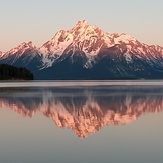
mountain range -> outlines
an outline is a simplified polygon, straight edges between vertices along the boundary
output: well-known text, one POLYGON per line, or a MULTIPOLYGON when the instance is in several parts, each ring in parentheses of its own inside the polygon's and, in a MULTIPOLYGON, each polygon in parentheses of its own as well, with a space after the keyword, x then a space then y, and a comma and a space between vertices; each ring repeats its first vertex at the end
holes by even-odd
POLYGON ((68 128, 73 130, 77 136, 82 137, 88 137, 91 133, 95 133, 99 131, 102 127, 107 126, 127 125, 136 120, 142 115, 149 113, 155 113, 163 111, 163 87, 140 87, 114 87, 110 87, 98 88, 99 87, 85 88, 43 88, 38 89, 26 88, 0 88, 0 108, 9 108, 22 116, 27 117, 34 117, 36 113, 40 112, 45 116, 54 122, 58 127, 63 128, 68 128))
POLYGON ((163 79, 163 47, 154 45, 148 45, 140 42, 132 36, 122 33, 123 34, 114 33, 110 34, 103 31, 96 26, 91 26, 86 20, 82 20, 77 23, 72 29, 65 31, 66 30, 61 30, 55 34, 53 38, 45 43, 39 48, 34 45, 31 41, 27 43, 23 43, 14 48, 7 52, 0 52, 0 64, 5 63, 15 66, 20 67, 24 67, 30 70, 34 75, 35 79, 47 79, 51 80, 60 79, 125 79, 163 79))

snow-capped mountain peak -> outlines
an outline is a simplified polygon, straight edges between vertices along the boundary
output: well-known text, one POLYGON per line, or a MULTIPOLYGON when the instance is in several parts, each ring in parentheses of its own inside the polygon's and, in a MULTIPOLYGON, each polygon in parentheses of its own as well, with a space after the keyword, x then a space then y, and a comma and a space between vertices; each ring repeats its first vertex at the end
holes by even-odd
POLYGON ((16 55, 16 58, 19 58, 25 51, 29 49, 29 50, 37 48, 36 47, 30 40, 28 43, 24 42, 19 45, 18 46, 3 54, 2 59, 8 58, 14 55, 16 55))
POLYGON ((27 43, 25 42, 22 43, 16 47, 12 49, 8 52, 6 53, 11 55, 17 53, 19 51, 25 51, 27 49, 37 48, 36 47, 31 41, 27 43))
POLYGON ((86 27, 90 26, 88 22, 85 20, 80 20, 82 21, 78 21, 77 23, 73 28, 73 30, 75 30, 79 28, 81 29, 82 28, 88 28, 86 27))
MULTIPOLYGON (((30 57, 31 59, 35 57, 36 53, 35 55, 34 50, 36 50, 37 49, 35 45, 30 41, 26 43, 26 42, 21 43, 21 44, 7 52, 2 54, 2 58, 1 56, 0 61, 3 61, 1 62, 6 63, 6 61, 8 65, 10 63, 12 65, 19 60, 20 56, 21 58, 24 53, 24 58, 25 56, 27 60, 27 57, 30 57)), ((26 63, 29 64, 27 61, 26 59, 26 63)), ((24 62, 23 60, 22 64, 24 62)))
POLYGON ((56 35, 49 41, 44 44, 43 45, 40 49, 40 53, 43 54, 43 62, 46 66, 44 67, 48 67, 52 66, 53 62, 61 56, 63 55, 61 54, 69 53, 71 50, 72 52, 72 57, 76 51, 84 52, 88 57, 97 55, 100 49, 104 43, 105 42, 104 39, 101 38, 105 36, 105 41, 106 39, 108 43, 107 36, 107 35, 97 27, 89 25, 87 21, 85 20, 82 21, 80 21, 70 30, 64 31, 66 30, 62 30, 56 33, 56 35))
POLYGON ((34 42, 30 41, 27 43, 25 44, 30 48, 36 48, 36 46, 32 43, 34 42))
MULTIPOLYGON (((63 79, 65 75, 67 79, 78 79, 77 74, 82 74, 81 76, 79 75, 82 79, 120 79, 139 79, 144 78, 144 74, 146 74, 146 78, 163 78, 163 47, 152 45, 151 46, 140 42, 137 39, 130 35, 124 34, 125 33, 119 34, 115 33, 111 34, 105 32, 94 25, 90 25, 86 20, 80 20, 74 27, 69 30, 61 30, 54 35, 52 39, 43 44, 40 48, 36 48, 31 42, 21 44, 15 48, 6 53, 0 53, 0 63, 9 63, 17 65, 19 60, 19 66, 25 63, 32 69, 35 67, 34 73, 35 72, 44 70, 45 76, 47 75, 46 71, 53 71, 55 75, 51 78, 54 79, 58 74, 58 79, 63 79), (80 69, 79 73, 75 72, 80 69), (28 63, 26 62, 28 57, 28 63), (66 70, 63 72, 63 68, 66 70), (96 74, 98 69, 98 75, 96 74), (67 69, 70 71, 66 71, 67 69)), ((44 76, 37 73, 36 76, 44 76)))
POLYGON ((40 50, 44 55, 46 58, 51 56, 55 56, 55 58, 57 58, 70 46, 68 45, 72 45, 71 50, 76 50, 80 51, 84 50, 80 47, 83 47, 84 42, 91 40, 94 42, 95 38, 99 37, 99 34, 103 34, 102 33, 99 28, 98 28, 95 26, 90 26, 86 20, 82 20, 84 21, 80 21, 70 30, 66 31, 62 30, 56 33, 56 35, 49 41, 44 44, 40 49, 40 50))
POLYGON ((72 31, 76 31, 81 33, 84 32, 90 32, 96 30, 101 30, 95 25, 93 25, 93 26, 88 23, 88 21, 84 20, 80 20, 82 21, 78 21, 78 22, 72 29, 72 31))

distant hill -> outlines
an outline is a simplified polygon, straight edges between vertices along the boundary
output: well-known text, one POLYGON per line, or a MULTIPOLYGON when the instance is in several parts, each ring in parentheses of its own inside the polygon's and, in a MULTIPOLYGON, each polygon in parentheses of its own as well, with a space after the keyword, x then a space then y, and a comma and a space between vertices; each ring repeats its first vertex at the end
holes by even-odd
POLYGON ((4 64, 0 64, 0 80, 32 80, 34 79, 33 75, 30 71, 25 68, 20 67, 20 68, 15 67, 10 65, 4 64))

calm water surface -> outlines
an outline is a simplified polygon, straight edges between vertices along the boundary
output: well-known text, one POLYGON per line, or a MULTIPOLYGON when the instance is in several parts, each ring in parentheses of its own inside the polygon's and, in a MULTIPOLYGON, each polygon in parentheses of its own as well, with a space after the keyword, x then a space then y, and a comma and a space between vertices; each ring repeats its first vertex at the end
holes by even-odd
POLYGON ((132 82, 130 81, 124 82, 120 81, 116 82, 107 81, 103 82, 98 81, 94 82, 59 82, 24 82, 14 83, 6 82, 0 83, 0 163, 64 163, 81 163, 85 162, 94 163, 139 163, 163 163, 163 126, 163 81, 132 82))

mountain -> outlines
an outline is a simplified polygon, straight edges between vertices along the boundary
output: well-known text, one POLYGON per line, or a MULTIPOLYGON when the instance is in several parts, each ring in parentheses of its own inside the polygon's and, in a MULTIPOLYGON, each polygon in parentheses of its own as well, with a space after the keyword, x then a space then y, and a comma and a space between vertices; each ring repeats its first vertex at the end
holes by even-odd
POLYGON ((0 59, 0 63, 10 64, 11 65, 19 67, 25 67, 33 72, 35 72, 39 67, 42 63, 41 58, 39 53, 38 55, 38 50, 32 42, 28 42, 28 43, 23 42, 23 43, 12 49, 10 51, 3 54, 0 59))
POLYGON ((135 38, 129 35, 125 34, 118 34, 116 33, 110 34, 103 31, 96 26, 91 26, 87 21, 83 20, 77 23, 71 30, 62 30, 56 33, 54 37, 50 40, 45 43, 39 48, 33 45, 32 42, 22 44, 6 53, 0 55, 0 63, 7 63, 16 66, 23 66, 29 69, 34 75, 36 79, 163 79, 163 47, 152 45, 151 46, 140 42, 135 38))
POLYGON ((136 120, 142 115, 149 113, 154 113, 163 111, 163 87, 146 87, 121 87, 119 90, 119 87, 105 87, 100 89, 96 87, 90 88, 75 88, 71 89, 67 88, 53 88, 45 89, 47 88, 34 89, 22 88, 19 90, 15 88, 0 88, 0 108, 9 108, 14 111, 23 116, 33 117, 37 111, 41 113, 53 121, 58 127, 63 128, 68 128, 73 130, 77 136, 82 137, 88 137, 89 134, 98 132, 102 127, 107 126, 127 125, 136 120))

